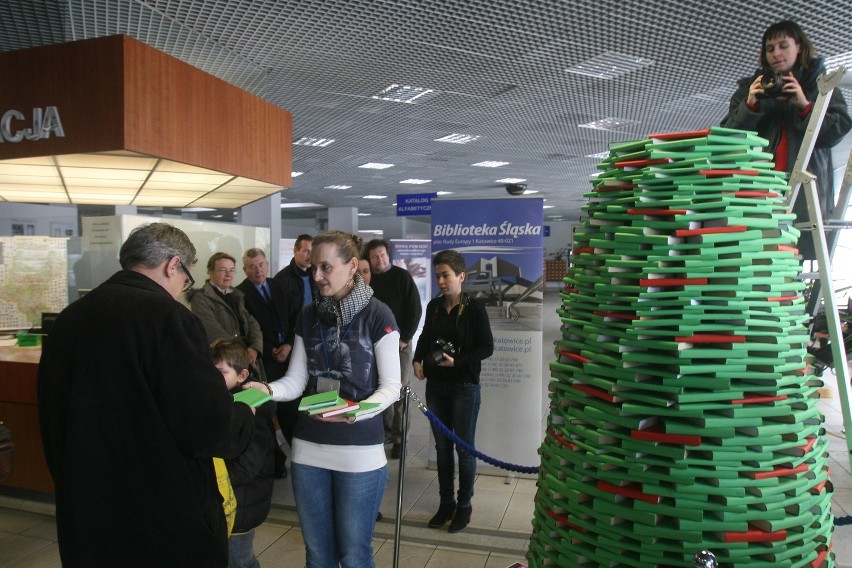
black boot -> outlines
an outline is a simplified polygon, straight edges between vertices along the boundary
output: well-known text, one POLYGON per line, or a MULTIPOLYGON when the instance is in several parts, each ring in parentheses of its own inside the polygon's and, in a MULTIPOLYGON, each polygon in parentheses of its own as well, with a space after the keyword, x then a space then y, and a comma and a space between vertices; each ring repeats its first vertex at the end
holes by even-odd
POLYGON ((472 505, 467 507, 458 507, 455 512, 455 514, 448 530, 449 533, 456 533, 461 531, 466 528, 470 521, 472 512, 472 505))
POLYGON ((428 523, 429 528, 441 528, 451 519, 456 511, 456 505, 455 501, 450 503, 442 503, 439 508, 438 512, 432 517, 428 523))

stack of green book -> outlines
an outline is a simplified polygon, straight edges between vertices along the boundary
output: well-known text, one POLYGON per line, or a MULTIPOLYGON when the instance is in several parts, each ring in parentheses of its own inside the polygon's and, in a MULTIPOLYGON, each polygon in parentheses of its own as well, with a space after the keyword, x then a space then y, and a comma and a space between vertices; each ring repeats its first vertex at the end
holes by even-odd
POLYGON ((547 435, 540 449, 541 464, 529 556, 530 566, 689 566, 696 551, 712 550, 722 566, 833 566, 831 496, 822 418, 816 406, 821 381, 812 375, 805 360, 807 341, 795 218, 785 207, 786 175, 775 171, 763 139, 750 132, 712 127, 698 132, 666 134, 613 145, 589 191, 582 221, 574 231, 573 253, 558 312, 562 325, 553 363, 547 435))

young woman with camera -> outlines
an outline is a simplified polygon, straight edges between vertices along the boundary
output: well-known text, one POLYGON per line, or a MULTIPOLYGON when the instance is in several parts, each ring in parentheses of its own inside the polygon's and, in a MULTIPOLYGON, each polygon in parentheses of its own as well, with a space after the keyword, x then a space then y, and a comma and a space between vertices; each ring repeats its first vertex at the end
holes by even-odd
MULTIPOLYGON (((816 56, 815 48, 799 25, 792 21, 786 20, 770 25, 763 35, 759 60, 761 67, 751 76, 740 80, 738 88, 731 98, 728 113, 720 124, 725 127, 755 131, 769 141, 768 151, 774 153, 775 170, 791 172, 803 142, 813 105, 818 95, 817 78, 826 72, 822 58, 816 56)), ((834 208, 833 171, 830 151, 852 127, 852 123, 842 94, 839 89, 834 89, 807 169, 816 176, 823 217, 830 215, 834 208)), ((801 220, 806 217, 805 196, 801 192, 793 208, 801 220)), ((804 258, 815 258, 809 238, 799 242, 804 258)))
MULTIPOLYGON (((460 439, 474 447, 476 425, 481 401, 479 380, 481 371, 481 361, 492 355, 494 346, 487 312, 482 302, 465 294, 461 289, 466 275, 466 264, 462 255, 453 249, 437 252, 433 260, 436 279, 442 294, 427 304, 424 327, 415 351, 413 364, 415 376, 420 380, 428 379, 426 386, 426 404, 442 423, 460 439)), ((431 425, 436 444, 440 503, 439 510, 428 523, 430 528, 441 528, 450 520, 449 532, 454 533, 462 530, 469 524, 472 512, 471 502, 476 471, 476 457, 454 444, 437 426, 431 425), (454 490, 454 474, 455 470, 454 449, 459 456, 459 485, 457 496, 454 490)))

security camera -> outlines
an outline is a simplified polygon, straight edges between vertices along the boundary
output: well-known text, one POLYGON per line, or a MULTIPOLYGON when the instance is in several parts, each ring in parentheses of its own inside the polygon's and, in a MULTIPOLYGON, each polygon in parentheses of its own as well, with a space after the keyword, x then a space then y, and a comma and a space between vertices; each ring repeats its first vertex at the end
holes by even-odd
POLYGON ((521 195, 525 192, 527 188, 527 184, 515 183, 507 183, 505 186, 507 192, 512 195, 521 195))

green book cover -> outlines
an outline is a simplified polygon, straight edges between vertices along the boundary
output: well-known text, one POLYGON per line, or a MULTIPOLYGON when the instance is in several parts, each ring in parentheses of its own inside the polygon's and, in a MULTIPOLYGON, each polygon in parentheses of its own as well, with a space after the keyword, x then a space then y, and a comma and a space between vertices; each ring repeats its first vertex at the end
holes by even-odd
POLYGON ((248 388, 233 395, 235 402, 241 402, 253 407, 257 407, 270 400, 272 400, 272 396, 268 393, 254 388, 248 388))
POLYGON ((330 406, 338 404, 338 394, 336 390, 334 391, 327 391, 313 394, 302 398, 299 405, 298 410, 303 411, 321 407, 330 406))

